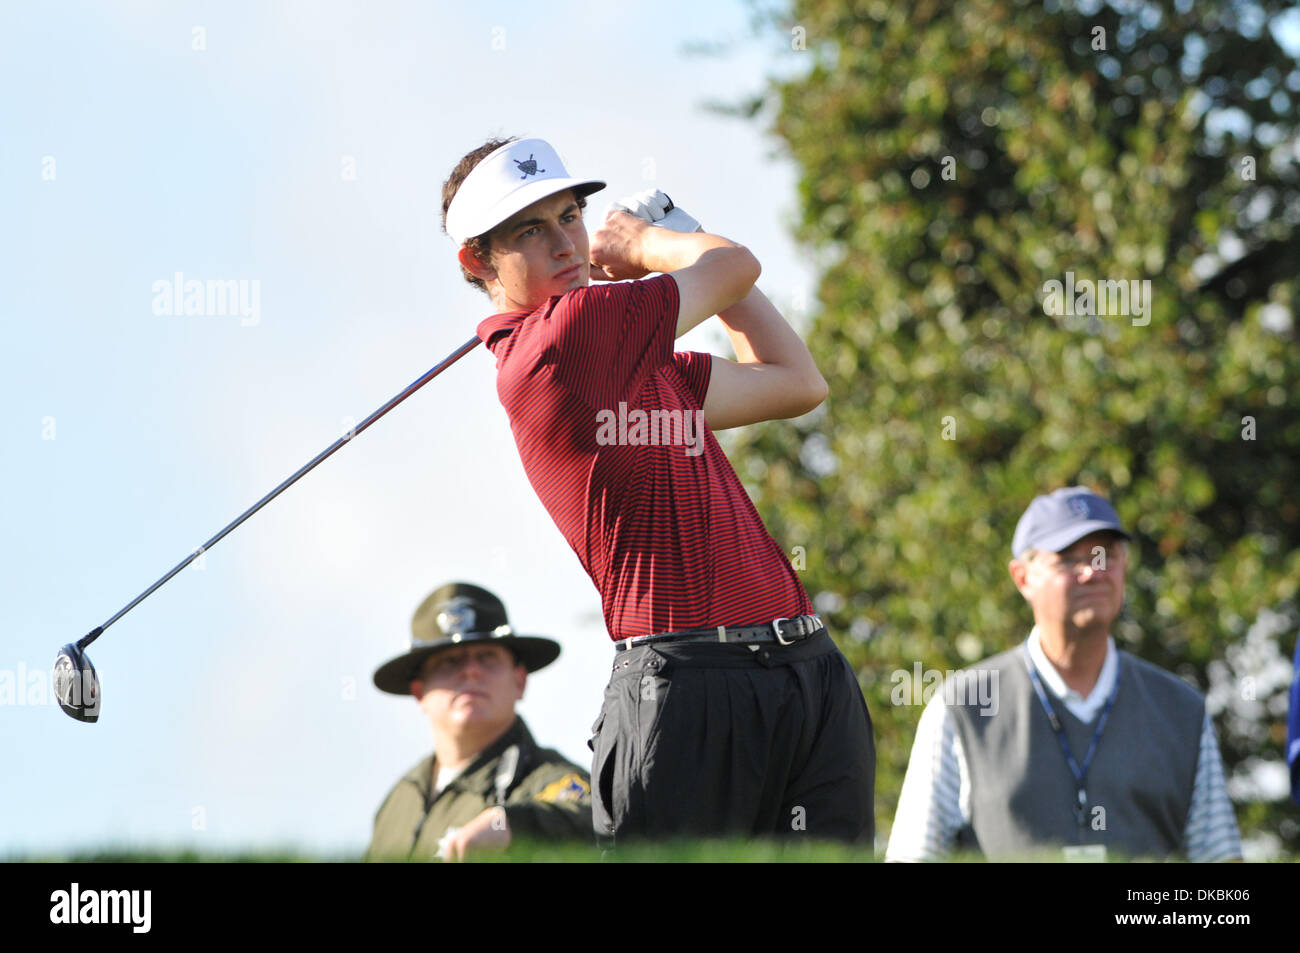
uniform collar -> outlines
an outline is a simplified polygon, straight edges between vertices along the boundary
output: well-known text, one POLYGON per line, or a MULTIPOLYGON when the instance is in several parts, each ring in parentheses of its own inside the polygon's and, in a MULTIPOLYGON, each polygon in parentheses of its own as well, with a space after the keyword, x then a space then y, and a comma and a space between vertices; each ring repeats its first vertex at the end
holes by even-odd
MULTIPOLYGON (((443 791, 454 789, 491 791, 495 783, 495 768, 492 763, 511 745, 519 745, 521 760, 535 748, 536 744, 521 716, 516 715, 515 721, 500 737, 477 755, 456 778, 451 781, 443 791)), ((415 784, 427 799, 432 789, 432 768, 436 755, 435 751, 416 765, 404 776, 404 780, 415 784)))
POLYGON ((1039 631, 1035 625, 1028 638, 1027 644, 1030 657, 1044 684, 1053 696, 1063 701, 1072 713, 1088 724, 1109 696, 1118 673, 1118 653, 1112 636, 1108 635, 1106 655, 1095 686, 1086 698, 1067 685, 1057 669, 1046 656, 1041 646, 1039 631))
POLYGON ((517 745, 520 751, 520 763, 535 744, 521 717, 516 716, 515 722, 503 735, 481 752, 465 769, 461 774, 451 781, 448 787, 485 793, 491 793, 494 789, 496 781, 497 767, 496 763, 507 749, 517 745))

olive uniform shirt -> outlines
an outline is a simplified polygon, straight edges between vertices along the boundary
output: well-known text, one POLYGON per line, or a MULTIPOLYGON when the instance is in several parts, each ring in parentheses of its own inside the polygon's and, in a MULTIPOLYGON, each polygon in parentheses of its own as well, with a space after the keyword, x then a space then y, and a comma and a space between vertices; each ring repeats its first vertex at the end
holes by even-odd
POLYGON ((511 837, 594 840, 588 773, 552 749, 539 748, 521 718, 517 717, 512 727, 481 753, 439 793, 433 794, 433 770, 436 753, 420 761, 394 786, 376 814, 372 840, 363 860, 431 860, 437 857, 438 843, 449 828, 461 828, 490 807, 504 805, 511 837))

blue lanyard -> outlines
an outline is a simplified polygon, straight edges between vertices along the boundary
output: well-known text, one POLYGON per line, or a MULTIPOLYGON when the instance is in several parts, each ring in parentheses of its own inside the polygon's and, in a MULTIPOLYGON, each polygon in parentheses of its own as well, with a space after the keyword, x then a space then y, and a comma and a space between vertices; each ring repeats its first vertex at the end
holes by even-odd
POLYGON ((1026 642, 1024 646, 1024 659, 1036 694, 1056 735, 1062 751, 1076 783, 1077 801, 1074 810, 1076 820, 1081 828, 1086 826, 1087 795, 1085 785, 1086 774, 1096 751, 1111 709, 1118 693, 1120 681, 1120 670, 1117 665, 1115 680, 1081 767, 1076 762, 1061 723, 1049 701, 1033 662, 1026 642))

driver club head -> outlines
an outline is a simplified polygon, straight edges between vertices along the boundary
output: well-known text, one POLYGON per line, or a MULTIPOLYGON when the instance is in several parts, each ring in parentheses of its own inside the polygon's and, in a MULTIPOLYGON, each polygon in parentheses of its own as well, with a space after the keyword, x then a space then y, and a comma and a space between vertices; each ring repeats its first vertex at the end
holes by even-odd
POLYGON ((60 650, 54 662, 53 673, 54 690, 59 704, 63 711, 79 721, 93 723, 98 719, 101 697, 100 685, 93 664, 78 643, 69 643, 60 650))

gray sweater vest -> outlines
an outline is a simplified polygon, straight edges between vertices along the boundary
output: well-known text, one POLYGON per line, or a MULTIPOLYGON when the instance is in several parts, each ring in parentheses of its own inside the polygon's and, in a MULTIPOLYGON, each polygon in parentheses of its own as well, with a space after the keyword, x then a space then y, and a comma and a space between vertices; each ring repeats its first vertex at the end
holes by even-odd
MULTIPOLYGON (((1061 846, 1105 844, 1108 860, 1123 857, 1163 858, 1182 851, 1185 826, 1191 802, 1205 710, 1204 697, 1174 675, 1119 650, 1119 690, 1085 780, 1087 803, 1083 828, 1076 821, 1077 787, 1056 735, 1036 695, 1026 667, 1023 644, 959 673, 959 678, 988 677, 995 671, 996 711, 983 716, 975 691, 956 691, 947 705, 969 769, 971 822, 958 838, 959 846, 979 848, 989 859, 1061 858, 1061 846)), ((1089 724, 1082 723, 1044 686, 1045 692, 1067 736, 1077 765, 1081 767, 1101 713, 1089 724)))

